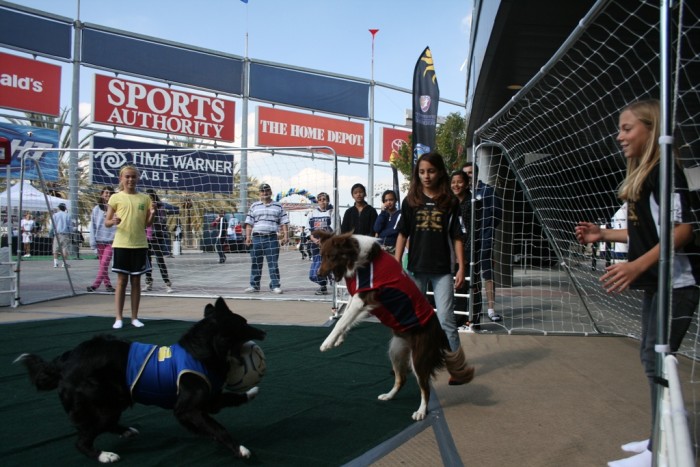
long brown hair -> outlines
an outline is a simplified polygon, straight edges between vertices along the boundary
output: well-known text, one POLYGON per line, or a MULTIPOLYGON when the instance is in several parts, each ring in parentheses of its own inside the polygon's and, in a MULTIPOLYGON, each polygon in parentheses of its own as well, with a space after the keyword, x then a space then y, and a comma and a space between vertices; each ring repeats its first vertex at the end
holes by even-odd
POLYGON ((645 181, 651 172, 660 161, 660 149, 658 143, 660 131, 660 105, 658 100, 652 99, 635 101, 623 108, 620 112, 629 111, 633 113, 637 119, 645 125, 650 132, 650 137, 646 143, 641 157, 632 157, 627 159, 627 174, 619 189, 618 195, 620 199, 625 200, 637 201, 645 181))
POLYGON ((455 200, 450 188, 450 180, 442 157, 438 152, 431 151, 420 156, 416 162, 413 170, 406 201, 412 207, 424 205, 422 184, 419 175, 419 166, 421 161, 425 161, 435 167, 438 174, 437 187, 438 195, 432 199, 439 208, 446 210, 452 206, 455 200))

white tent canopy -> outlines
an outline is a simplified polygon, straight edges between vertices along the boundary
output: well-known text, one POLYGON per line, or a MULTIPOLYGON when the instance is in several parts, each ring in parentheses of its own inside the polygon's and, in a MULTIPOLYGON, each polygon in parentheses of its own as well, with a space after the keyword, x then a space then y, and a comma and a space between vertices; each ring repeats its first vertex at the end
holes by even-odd
MULTIPOLYGON (((45 197, 43 193, 32 186, 28 180, 23 181, 22 200, 22 211, 47 211, 47 207, 45 197)), ((16 183, 10 189, 0 193, 0 206, 5 207, 8 205, 8 190, 10 197, 10 204, 13 209, 19 208, 20 194, 20 184, 16 183)), ((57 208, 60 203, 64 203, 69 211, 70 209, 70 202, 62 198, 47 195, 48 200, 52 209, 57 208)))

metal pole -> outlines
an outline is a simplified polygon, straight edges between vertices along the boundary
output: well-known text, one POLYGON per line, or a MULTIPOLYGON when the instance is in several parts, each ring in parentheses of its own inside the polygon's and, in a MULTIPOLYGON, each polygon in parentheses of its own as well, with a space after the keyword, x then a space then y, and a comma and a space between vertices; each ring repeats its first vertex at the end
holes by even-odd
POLYGON ((659 124, 660 176, 660 232, 659 236, 660 252, 658 271, 657 310, 656 363, 655 375, 657 379, 656 386, 656 413, 654 427, 654 441, 653 452, 658 454, 659 448, 661 413, 663 388, 659 383, 663 378, 664 356, 671 351, 668 347, 668 326, 672 288, 671 263, 673 251, 672 236, 673 229, 671 211, 671 199, 673 187, 673 139, 670 126, 671 116, 670 105, 671 101, 670 60, 670 6, 668 0, 661 0, 659 29, 660 33, 660 120, 659 124))
POLYGON ((372 35, 371 70, 370 91, 370 101, 369 124, 369 146, 368 155, 369 159, 368 164, 368 198, 372 204, 374 197, 374 117, 374 92, 375 88, 374 73, 374 41, 376 33, 380 30, 376 29, 371 29, 369 30, 372 35))
MULTIPOLYGON (((73 75, 72 87, 71 120, 70 149, 79 149, 80 116, 79 114, 80 98, 79 90, 80 84, 81 44, 82 25, 80 22, 80 0, 77 0, 77 15, 74 25, 73 75)), ((78 212, 78 180, 77 176, 79 152, 69 152, 69 186, 70 214, 72 220, 77 226, 78 212)))

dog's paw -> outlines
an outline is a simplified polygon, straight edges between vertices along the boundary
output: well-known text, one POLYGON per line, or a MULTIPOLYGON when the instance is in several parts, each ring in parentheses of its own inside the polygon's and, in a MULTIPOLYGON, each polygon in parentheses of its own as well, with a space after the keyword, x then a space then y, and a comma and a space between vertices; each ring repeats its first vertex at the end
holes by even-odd
POLYGON ((253 400, 257 396, 259 392, 259 388, 256 386, 246 391, 246 393, 248 400, 249 401, 253 400))
POLYGON ((387 401, 393 399, 393 394, 391 393, 387 393, 385 394, 381 394, 378 396, 378 400, 385 401, 387 401))
POLYGON ((138 436, 140 433, 137 429, 132 427, 128 427, 120 436, 122 438, 126 438, 126 439, 138 436))
POLYGON ((333 341, 333 340, 326 339, 322 344, 319 351, 324 352, 331 349, 333 346, 334 348, 333 341))
POLYGON ((116 462, 120 460, 120 456, 118 454, 106 451, 101 451, 100 455, 98 457, 98 461, 101 463, 112 463, 116 462))
POLYGON ((251 451, 246 448, 242 445, 240 445, 239 448, 239 456, 242 458, 250 458, 251 454, 251 451))
POLYGON ((427 413, 424 411, 418 410, 413 413, 412 418, 415 421, 425 420, 427 413))

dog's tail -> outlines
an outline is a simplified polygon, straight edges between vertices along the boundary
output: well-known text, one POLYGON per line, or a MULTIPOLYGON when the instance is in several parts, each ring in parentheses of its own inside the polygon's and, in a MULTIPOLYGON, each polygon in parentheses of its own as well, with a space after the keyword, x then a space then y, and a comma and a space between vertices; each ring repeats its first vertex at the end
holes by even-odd
POLYGON ((475 370, 473 366, 469 366, 462 348, 461 347, 456 351, 444 351, 445 365, 451 377, 450 380, 450 385, 457 385, 469 383, 473 379, 475 370))
POLYGON ((31 382, 39 391, 47 391, 56 389, 61 378, 61 367, 58 359, 51 362, 47 362, 39 356, 25 353, 16 358, 13 363, 21 363, 26 367, 31 382))

